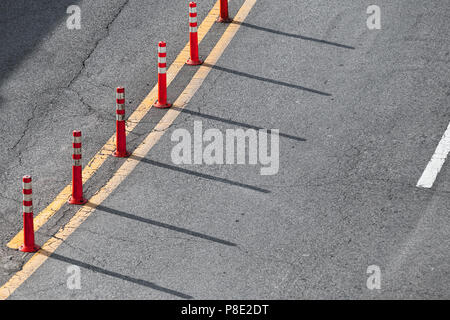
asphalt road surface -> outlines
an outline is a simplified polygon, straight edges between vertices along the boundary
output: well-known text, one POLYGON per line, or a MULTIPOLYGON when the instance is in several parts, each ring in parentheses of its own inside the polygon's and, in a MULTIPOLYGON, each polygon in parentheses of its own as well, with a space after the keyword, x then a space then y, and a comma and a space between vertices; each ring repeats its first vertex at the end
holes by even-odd
MULTIPOLYGON (((226 49, 190 102, 135 169, 8 299, 315 299, 450 298, 450 164, 445 162, 432 188, 421 188, 416 185, 448 125, 450 117, 449 49, 450 11, 447 1, 392 1, 258 0, 226 49), (171 152, 177 143, 170 138, 177 128, 193 133, 195 122, 206 129, 279 129, 279 169, 276 175, 260 175, 261 164, 175 164, 171 152), (381 30, 367 29, 367 6, 374 4, 381 8, 381 30), (381 269, 380 289, 367 288, 368 267, 375 265, 381 269), (81 267, 81 290, 67 287, 69 267, 81 267)), ((32 257, 5 246, 21 228, 21 176, 32 174, 35 213, 46 207, 71 180, 71 130, 80 129, 83 133, 83 156, 85 165, 114 133, 114 87, 121 85, 127 89, 127 114, 131 113, 157 83, 156 46, 159 40, 167 41, 169 66, 187 42, 187 1, 112 0, 78 1, 82 15, 82 30, 68 30, 66 8, 75 1, 1 1, 1 20, 0 83, 1 127, 0 184, 0 281, 2 286, 32 257)), ((137 148, 168 111, 152 108, 128 138, 130 152, 137 148)), ((90 198, 110 179, 125 160, 110 157, 85 185, 86 198, 90 198)), ((37 243, 42 245, 80 209, 65 205, 36 234, 37 243)), ((168 90, 170 101, 175 101, 200 67, 183 67, 168 90)), ((206 58, 229 26, 215 23, 201 44, 199 53, 206 58)), ((200 23, 216 1, 198 0, 200 23)), ((234 17, 245 0, 230 1, 230 15, 234 17)))

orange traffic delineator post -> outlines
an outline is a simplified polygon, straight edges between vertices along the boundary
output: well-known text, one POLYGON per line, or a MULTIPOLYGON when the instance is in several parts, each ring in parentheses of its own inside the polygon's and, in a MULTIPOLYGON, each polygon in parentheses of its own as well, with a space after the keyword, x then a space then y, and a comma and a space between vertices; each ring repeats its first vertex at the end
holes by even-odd
POLYGON ((157 108, 169 108, 172 104, 167 103, 167 89, 166 66, 166 43, 162 41, 158 43, 158 100, 153 106, 157 108))
POLYGON ((232 22, 232 19, 229 17, 228 12, 228 0, 220 0, 220 15, 217 21, 217 22, 224 23, 228 23, 232 22))
POLYGON ((203 62, 199 57, 198 39, 197 12, 197 6, 195 2, 189 2, 189 31, 190 53, 190 57, 187 62, 188 65, 199 65, 203 63, 203 62))
POLYGON ((126 133, 125 110, 125 89, 122 87, 117 87, 116 90, 116 149, 112 156, 119 157, 127 157, 131 154, 126 150, 126 133))
POLYGON ((81 136, 81 131, 73 131, 73 152, 72 159, 73 157, 72 176, 72 195, 68 202, 71 204, 84 204, 88 201, 83 197, 83 190, 82 171, 81 136))
POLYGON ((23 223, 24 243, 20 246, 19 250, 23 252, 35 252, 39 250, 39 246, 35 244, 34 230, 33 217, 32 192, 32 177, 27 175, 23 177, 22 182, 23 180, 23 223))

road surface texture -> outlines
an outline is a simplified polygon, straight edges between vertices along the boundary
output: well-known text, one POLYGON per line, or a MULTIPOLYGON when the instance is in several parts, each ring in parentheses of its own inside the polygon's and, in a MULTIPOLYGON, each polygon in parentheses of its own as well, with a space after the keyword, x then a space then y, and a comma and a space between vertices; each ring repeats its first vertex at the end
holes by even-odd
MULTIPOLYGON (((8 298, 13 299, 315 299, 450 298, 450 217, 450 166, 446 162, 431 189, 415 187, 449 123, 449 9, 447 0, 427 2, 412 0, 386 1, 258 0, 223 54, 179 117, 125 180, 61 246, 8 298), (177 165, 172 160, 172 133, 178 129, 193 131, 198 120, 205 129, 267 128, 280 130, 279 170, 276 175, 260 175, 260 165, 177 165), (368 30, 366 8, 373 3, 381 7, 382 30, 368 30), (381 268, 381 289, 368 290, 366 269, 373 264, 381 268), (67 288, 67 268, 74 265, 81 267, 81 290, 67 288)), ((2 283, 6 282, 32 256, 6 248, 6 244, 21 228, 21 175, 32 173, 35 211, 44 208, 70 180, 71 130, 82 129, 84 162, 91 158, 114 132, 114 86, 123 85, 127 90, 127 106, 130 114, 156 83, 155 47, 160 39, 168 42, 168 66, 186 43, 186 1, 122 1, 81 1, 82 30, 68 30, 65 25, 67 1, 44 1, 42 7, 19 1, 2 1, 0 9, 7 12, 0 24, 10 31, 2 34, 2 38, 0 99, 2 113, 1 198, 2 283)), ((129 149, 134 150, 167 111, 152 109, 129 137, 129 149)), ((84 187, 89 198, 112 176, 124 160, 110 158, 84 187)), ((40 245, 68 221, 78 208, 64 206, 36 235, 40 245)), ((184 67, 169 89, 169 99, 174 102, 199 67, 184 67)), ((228 26, 215 24, 201 45, 200 54, 206 58, 228 26)), ((215 1, 199 2, 199 22, 207 15, 215 1)), ((233 17, 245 1, 230 1, 230 13, 233 17)))

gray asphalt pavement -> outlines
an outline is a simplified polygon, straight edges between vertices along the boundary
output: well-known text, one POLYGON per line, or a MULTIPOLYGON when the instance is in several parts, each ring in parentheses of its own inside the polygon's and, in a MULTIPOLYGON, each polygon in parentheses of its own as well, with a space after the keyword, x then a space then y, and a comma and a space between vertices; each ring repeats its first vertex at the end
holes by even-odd
MULTIPOLYGON (((6 0, 0 2, 0 23, 2 27, 0 58, 0 107, 3 115, 0 120, 1 127, 0 184, 0 282, 4 283, 13 273, 17 271, 28 257, 6 248, 6 244, 22 227, 21 214, 21 177, 27 173, 33 176, 33 202, 36 213, 45 208, 71 180, 72 131, 78 129, 83 132, 83 157, 86 163, 105 143, 115 131, 115 87, 122 85, 126 88, 128 116, 135 109, 157 82, 157 43, 162 40, 168 41, 168 64, 172 62, 188 40, 187 34, 179 31, 186 28, 186 4, 180 1, 172 1, 169 6, 167 1, 113 1, 109 0, 81 1, 41 1, 37 3, 24 0, 6 0), (74 3, 81 6, 81 30, 69 30, 66 26, 66 8, 74 3)), ((110 177, 121 162, 109 159, 85 186, 85 192, 88 197, 96 192, 110 177)), ((48 223, 38 236, 44 241, 75 213, 76 209, 64 206, 56 218, 48 223)), ((130 149, 136 147, 143 137, 159 120, 160 115, 156 111, 143 120, 142 130, 138 127, 128 138, 130 149)), ((203 19, 214 4, 213 0, 201 0, 198 5, 207 9, 199 11, 199 19, 203 19)), ((178 79, 181 83, 191 75, 187 72, 178 79)), ((174 83, 173 91, 168 96, 176 95, 178 83, 174 83)))
MULTIPOLYGON (((166 299, 183 298, 210 299, 315 299, 450 298, 449 214, 450 170, 446 162, 432 190, 415 187, 449 122, 449 9, 447 1, 376 1, 382 11, 382 30, 368 30, 366 25, 368 1, 267 1, 259 0, 210 74, 184 111, 136 169, 15 293, 10 299, 166 299), (193 132, 194 121, 202 121, 203 130, 214 128, 221 130, 255 127, 280 130, 280 162, 278 175, 261 176, 258 165, 178 165, 173 163, 171 134, 178 128, 193 132), (367 266, 379 265, 382 276, 380 291, 366 288, 367 266), (66 286, 68 265, 81 266, 81 290, 71 290, 66 286)), ((86 13, 86 28, 74 36, 61 24, 44 26, 50 29, 32 51, 7 71, 0 85, 1 108, 8 113, 1 130, 12 137, 2 141, 2 168, 1 243, 6 243, 20 228, 20 178, 27 169, 35 176, 37 206, 43 208, 70 180, 70 133, 75 125, 84 131, 86 160, 92 156, 114 131, 111 90, 120 83, 129 88, 130 108, 135 107, 155 83, 154 47, 159 39, 171 39, 169 64, 185 43, 185 4, 174 1, 129 1, 96 1, 86 13)), ((122 162, 109 159, 88 185, 87 194, 93 194, 122 162)), ((166 112, 154 109, 138 127, 132 145, 136 146, 166 112)), ((3 283, 26 257, 3 248, 3 283)), ((68 206, 37 235, 43 242, 75 212, 68 206)), ((173 102, 192 76, 192 69, 186 68, 177 78, 169 94, 173 102)), ((205 57, 225 28, 215 25, 200 52, 205 57)), ((199 1, 202 7, 211 8, 214 1, 199 1)), ((233 1, 232 15, 243 1, 233 1)))

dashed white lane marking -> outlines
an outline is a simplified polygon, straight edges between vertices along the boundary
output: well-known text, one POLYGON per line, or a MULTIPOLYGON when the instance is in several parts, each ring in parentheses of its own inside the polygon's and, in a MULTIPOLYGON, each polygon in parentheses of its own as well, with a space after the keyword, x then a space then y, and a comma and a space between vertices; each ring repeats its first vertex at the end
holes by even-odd
POLYGON ((450 150, 450 124, 449 124, 436 149, 431 159, 427 165, 422 175, 417 184, 417 187, 427 188, 431 188, 436 180, 437 176, 446 160, 448 154, 450 150))

